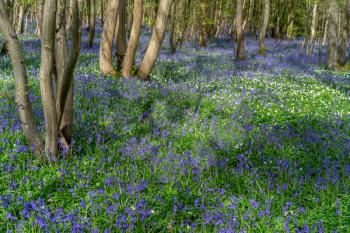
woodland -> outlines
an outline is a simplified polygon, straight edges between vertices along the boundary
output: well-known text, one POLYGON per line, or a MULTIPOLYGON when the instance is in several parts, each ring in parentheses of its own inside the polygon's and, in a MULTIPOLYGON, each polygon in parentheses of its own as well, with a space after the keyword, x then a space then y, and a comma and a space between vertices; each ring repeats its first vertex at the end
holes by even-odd
POLYGON ((350 229, 350 0, 0 0, 0 232, 41 232, 146 233, 151 232, 286 233, 347 233, 350 229))

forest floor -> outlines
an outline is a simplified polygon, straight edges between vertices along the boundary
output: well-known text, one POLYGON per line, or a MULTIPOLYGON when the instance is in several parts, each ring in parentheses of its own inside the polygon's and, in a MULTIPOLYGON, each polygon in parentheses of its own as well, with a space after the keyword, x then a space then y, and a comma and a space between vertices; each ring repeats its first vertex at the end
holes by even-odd
MULTIPOLYGON (((76 73, 74 112, 74 151, 64 154, 56 164, 43 165, 31 155, 24 142, 15 106, 10 61, 8 57, 0 57, 0 232, 294 232, 350 232, 350 94, 350 74, 327 71, 319 64, 317 54, 310 58, 300 54, 300 41, 283 41, 277 48, 273 41, 268 41, 268 53, 264 56, 258 54, 257 41, 247 40, 248 60, 235 62, 232 41, 223 39, 210 41, 208 48, 201 49, 192 44, 187 44, 173 56, 165 44, 149 83, 136 80, 100 77, 98 71, 98 42, 90 50, 84 42, 76 73)), ((31 89, 30 94, 38 124, 43 129, 43 118, 38 80, 40 41, 29 37, 22 37, 31 89)), ((144 50, 144 40, 139 51, 144 50)))

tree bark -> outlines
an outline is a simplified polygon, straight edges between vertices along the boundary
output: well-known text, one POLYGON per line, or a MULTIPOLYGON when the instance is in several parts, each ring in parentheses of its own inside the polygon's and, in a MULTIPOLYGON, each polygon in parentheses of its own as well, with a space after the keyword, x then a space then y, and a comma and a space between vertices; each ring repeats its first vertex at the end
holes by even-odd
POLYGON ((199 42, 199 46, 202 47, 206 47, 206 5, 205 0, 201 0, 200 3, 200 25, 199 42))
POLYGON ((185 40, 185 35, 188 28, 189 19, 190 17, 188 13, 189 10, 191 6, 191 0, 184 0, 183 2, 182 9, 183 7, 182 16, 181 28, 180 37, 179 41, 177 41, 178 47, 181 48, 184 40, 185 40))
POLYGON ((56 97, 57 101, 56 106, 57 110, 58 122, 61 134, 60 137, 65 140, 65 144, 69 146, 72 141, 73 116, 72 113, 73 107, 74 71, 78 58, 80 50, 81 36, 81 32, 80 30, 82 13, 80 3, 76 0, 75 0, 74 4, 72 22, 72 45, 68 53, 65 53, 66 57, 64 60, 66 60, 65 65, 62 69, 63 71, 62 77, 58 81, 58 85, 56 97))
POLYGON ((219 8, 217 14, 217 21, 216 28, 215 37, 218 37, 220 34, 222 30, 222 15, 223 1, 220 1, 219 6, 219 8))
POLYGON ((156 20, 152 35, 146 52, 140 66, 138 73, 138 77, 144 80, 148 80, 151 71, 154 65, 160 50, 163 41, 167 23, 169 13, 172 0, 161 0, 159 6, 156 20))
POLYGON ((317 15, 318 3, 317 0, 314 4, 312 16, 311 29, 310 38, 308 42, 307 49, 307 56, 311 56, 313 52, 315 40, 316 38, 317 20, 317 15))
POLYGON ((38 25, 37 36, 39 36, 40 37, 42 32, 43 24, 43 10, 45 2, 45 0, 40 0, 38 5, 37 20, 38 21, 37 24, 38 25))
POLYGON ((116 42, 116 55, 115 53, 116 61, 116 66, 118 70, 120 70, 127 50, 126 31, 125 24, 126 26, 126 0, 119 0, 119 10, 116 28, 115 34, 116 42))
POLYGON ((332 69, 336 68, 337 62, 337 45, 338 47, 337 38, 337 25, 338 9, 338 5, 336 1, 331 0, 330 3, 330 15, 328 25, 328 47, 327 51, 328 57, 328 61, 327 63, 329 68, 332 69))
MULTIPOLYGON (((276 25, 274 29, 274 34, 275 42, 276 46, 280 45, 281 21, 282 15, 283 13, 282 8, 283 0, 277 0, 276 20, 276 25)), ((294 13, 293 11, 288 14, 291 16, 288 27, 289 27, 290 39, 293 37, 292 32, 293 32, 294 20, 294 13)))
POLYGON ((106 14, 100 47, 99 58, 100 71, 102 75, 115 75, 118 73, 114 70, 113 66, 112 57, 112 52, 113 40, 115 32, 117 20, 117 17, 119 9, 119 0, 109 0, 107 6, 106 14))
POLYGON ((343 20, 342 23, 342 27, 340 35, 340 42, 338 50, 338 63, 340 66, 344 66, 345 65, 347 61, 346 52, 347 44, 349 37, 349 29, 350 9, 350 5, 349 0, 345 0, 345 6, 343 10, 342 15, 343 20))
POLYGON ((40 77, 40 86, 44 113, 45 123, 45 152, 50 161, 56 161, 58 153, 58 147, 57 143, 58 137, 58 121, 56 113, 56 105, 53 90, 53 72, 54 52, 55 36, 56 16, 55 14, 57 6, 57 0, 46 0, 44 5, 43 22, 43 27, 41 45, 41 54, 40 77))
POLYGON ((176 46, 174 41, 175 27, 175 13, 176 7, 175 0, 172 4, 170 17, 170 21, 169 38, 169 44, 171 53, 174 54, 176 51, 176 46))
MULTIPOLYGON (((13 18, 12 9, 13 5, 12 1, 8 0, 5 0, 4 3, 4 8, 6 13, 7 11, 7 16, 9 21, 12 26, 13 23, 13 18)), ((8 46, 6 40, 4 40, 0 51, 0 55, 4 55, 8 53, 8 46)))
POLYGON ((132 70, 134 63, 135 56, 139 39, 142 25, 143 11, 143 0, 134 0, 133 17, 131 32, 127 48, 126 54, 124 58, 123 63, 122 76, 125 77, 130 77, 132 74, 132 70))
POLYGON ((74 92, 74 79, 71 79, 71 84, 68 90, 69 90, 68 94, 66 97, 63 114, 61 117, 60 122, 60 127, 59 127, 61 134, 60 136, 63 141, 62 145, 67 148, 67 146, 70 146, 72 142, 73 138, 73 112, 74 92))
POLYGON ((237 37, 237 45, 236 58, 237 60, 241 60, 245 59, 245 45, 244 38, 243 19, 243 11, 242 0, 237 0, 236 3, 237 4, 236 9, 236 19, 237 37))
POLYGON ((325 46, 327 42, 328 34, 328 29, 330 14, 331 14, 330 7, 327 12, 327 13, 324 26, 323 28, 323 32, 322 47, 326 47, 325 46))
POLYGON ((31 103, 29 99, 29 92, 27 74, 25 66, 23 53, 15 31, 7 14, 4 2, 0 0, 0 30, 3 34, 4 38, 7 42, 13 68, 13 72, 15 83, 15 99, 20 118, 21 124, 26 140, 29 145, 33 146, 34 153, 41 156, 44 150, 44 145, 37 128, 35 124, 34 114, 33 113, 31 103))
MULTIPOLYGON (((73 12, 73 8, 76 0, 68 0, 68 6, 66 12, 67 10, 67 21, 66 30, 67 28, 66 32, 69 40, 71 38, 72 24, 73 12)), ((44 1, 46 0, 42 0, 44 1)))
POLYGON ((89 47, 92 47, 93 45, 94 38, 95 34, 96 20, 96 5, 95 0, 87 0, 90 1, 90 10, 89 17, 90 15, 89 26, 88 39, 88 43, 89 47))
POLYGON ((266 50, 265 40, 267 28, 268 26, 270 14, 270 0, 264 0, 264 16, 262 25, 260 30, 259 41, 259 53, 261 54, 265 54, 266 50))
POLYGON ((248 13, 244 20, 243 25, 243 31, 247 31, 246 28, 247 30, 247 26, 253 15, 254 5, 254 0, 249 0, 249 6, 248 13))
POLYGON ((25 7, 24 5, 20 3, 19 7, 19 11, 18 20, 16 31, 17 35, 20 34, 24 33, 23 32, 23 27, 24 15, 25 7))
POLYGON ((100 4, 101 18, 101 23, 103 27, 104 25, 104 21, 105 17, 104 12, 104 0, 101 0, 101 4, 100 2, 101 6, 100 4))

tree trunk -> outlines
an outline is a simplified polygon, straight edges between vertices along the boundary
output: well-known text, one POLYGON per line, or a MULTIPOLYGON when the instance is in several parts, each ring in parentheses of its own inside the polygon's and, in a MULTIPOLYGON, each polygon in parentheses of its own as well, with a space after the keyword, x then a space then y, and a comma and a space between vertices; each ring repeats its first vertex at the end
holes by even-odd
POLYGON ((327 12, 327 14, 323 30, 324 30, 323 33, 322 46, 325 47, 327 41, 328 35, 328 30, 329 20, 331 12, 330 9, 331 11, 330 7, 327 12))
POLYGON ((87 26, 86 28, 89 33, 90 29, 89 30, 90 25, 91 11, 91 2, 92 1, 88 0, 86 2, 86 6, 85 10, 86 9, 85 11, 87 12, 86 19, 83 21, 87 23, 84 24, 87 26))
POLYGON ((89 26, 88 39, 88 43, 89 47, 92 47, 93 45, 94 38, 95 34, 96 16, 96 7, 95 0, 87 0, 90 1, 90 10, 89 17, 90 15, 89 26))
POLYGON ((65 146, 70 146, 72 142, 73 137, 73 104, 74 98, 73 100, 74 94, 74 80, 72 79, 68 94, 66 98, 63 115, 62 114, 60 125, 60 132, 62 133, 61 138, 61 140, 65 140, 64 141, 63 145, 66 144, 65 146))
POLYGON ((105 17, 104 12, 104 0, 101 0, 100 10, 101 12, 101 23, 103 27, 104 25, 104 21, 105 17))
POLYGON ((331 0, 330 3, 330 15, 328 25, 328 48, 327 52, 328 56, 328 61, 327 63, 329 68, 332 69, 336 68, 337 62, 337 25, 338 9, 338 5, 336 1, 331 0))
POLYGON ((201 0, 200 5, 200 25, 199 42, 199 46, 202 47, 206 47, 206 5, 205 0, 201 0))
POLYGON ((45 2, 45 0, 40 0, 38 5, 37 20, 38 21, 37 24, 38 25, 37 36, 39 36, 40 37, 42 32, 43 24, 43 10, 45 2))
POLYGON ((210 17, 209 23, 208 21, 207 26, 207 30, 206 28, 207 33, 207 37, 211 39, 215 37, 216 29, 217 18, 218 12, 218 2, 214 2, 211 6, 210 8, 211 10, 209 15, 210 17))
POLYGON ((172 0, 161 0, 158 11, 155 25, 153 29, 152 37, 151 38, 146 52, 140 66, 138 73, 138 77, 144 80, 148 80, 151 71, 154 65, 160 50, 163 41, 167 23, 169 13, 172 0))
POLYGON ((159 0, 152 0, 154 1, 152 19, 153 25, 152 23, 153 27, 156 19, 156 18, 159 7, 159 0))
POLYGON ((109 0, 107 6, 106 14, 102 36, 100 45, 99 58, 100 71, 102 75, 115 75, 118 73, 114 70, 113 66, 112 57, 113 47, 112 49, 113 44, 113 40, 115 32, 117 20, 117 17, 119 9, 119 0, 109 0))
POLYGON ((18 21, 16 31, 17 35, 20 34, 22 34, 23 30, 23 28, 24 14, 25 8, 23 4, 20 4, 19 9, 18 21))
POLYGON ((125 56, 127 48, 126 33, 126 27, 125 29, 126 21, 126 0, 119 0, 119 10, 115 33, 116 43, 116 55, 115 53, 116 61, 116 66, 118 70, 120 70, 122 66, 123 60, 125 56))
POLYGON ((191 0, 184 0, 183 4, 182 19, 181 26, 180 39, 176 42, 179 44, 178 47, 181 48, 184 40, 185 38, 186 30, 188 29, 189 17, 190 17, 188 13, 189 10, 191 5, 191 0))
POLYGON ((29 145, 33 146, 34 153, 38 155, 42 155, 44 151, 44 145, 37 128, 35 124, 34 114, 33 113, 31 103, 29 99, 29 94, 27 74, 24 61, 24 57, 22 53, 21 47, 19 42, 15 31, 7 14, 4 2, 0 0, 0 30, 3 34, 4 38, 7 42, 8 47, 13 69, 13 73, 15 82, 15 99, 17 107, 19 114, 21 124, 26 140, 29 145))
POLYGON ((169 44, 171 53, 174 54, 176 52, 176 48, 174 40, 175 28, 175 13, 176 7, 175 0, 172 4, 171 10, 170 21, 170 25, 169 40, 169 44))
MULTIPOLYGON (((4 3, 4 6, 5 12, 10 13, 7 17, 8 17, 8 19, 12 26, 12 18, 13 18, 11 13, 12 11, 10 1, 6 0, 2 3, 4 3)), ((0 50, 0 55, 4 55, 8 53, 8 46, 6 40, 4 39, 2 43, 2 46, 0 50)))
POLYGON ((342 16, 343 19, 342 24, 342 29, 340 35, 340 42, 338 50, 338 63, 340 66, 344 66, 345 65, 347 61, 346 54, 347 43, 349 38, 349 29, 350 11, 350 7, 349 0, 346 0, 345 4, 345 8, 343 9, 342 16))
POLYGON ((244 20, 243 24, 242 28, 243 26, 243 31, 247 31, 246 28, 247 30, 247 25, 248 25, 250 20, 251 20, 254 8, 254 0, 249 0, 249 6, 248 13, 244 20))
POLYGON ((312 18, 311 29, 311 33, 310 38, 308 42, 307 49, 307 56, 311 56, 313 52, 316 35, 317 23, 317 14, 318 4, 317 0, 314 4, 312 18))
POLYGON ((77 62, 80 50, 81 36, 81 32, 80 32, 82 12, 81 3, 76 0, 74 2, 72 22, 72 45, 68 53, 65 53, 66 58, 62 59, 66 61, 64 67, 61 67, 63 73, 61 77, 58 81, 58 85, 56 96, 57 103, 56 104, 58 123, 60 129, 60 133, 61 141, 63 141, 65 146, 66 147, 70 145, 72 141, 73 115, 73 110, 74 78, 74 72, 75 66, 77 62))
POLYGON ((219 8, 217 14, 217 22, 216 26, 217 24, 215 35, 215 37, 218 37, 220 35, 222 28, 221 30, 222 24, 222 15, 223 1, 220 1, 219 6, 219 8))
MULTIPOLYGON (((57 12, 56 21, 57 26, 56 27, 56 32, 55 55, 55 65, 56 71, 55 69, 56 79, 56 102, 57 126, 57 130, 59 130, 60 122, 59 115, 61 114, 60 103, 60 93, 62 88, 62 84, 64 79, 65 72, 67 65, 68 49, 66 29, 66 13, 67 13, 65 4, 65 0, 58 0, 57 12)), ((71 17, 74 17, 73 13, 71 17)), ((61 137, 63 135, 58 135, 61 137)), ((74 7, 73 5, 70 7, 74 7)), ((64 145, 64 143, 61 144, 64 145)))
POLYGON ((241 60, 245 59, 245 44, 244 39, 243 20, 243 11, 242 0, 237 0, 236 3, 237 4, 236 9, 236 19, 237 37, 237 43, 236 58, 237 60, 241 60))
MULTIPOLYGON (((73 10, 74 5, 76 0, 68 0, 68 6, 66 12, 67 10, 67 23, 66 27, 67 29, 66 31, 68 39, 72 38, 71 37, 72 26, 73 10)), ((46 0, 42 0, 44 1, 46 0)))
MULTIPOLYGON (((7 12, 8 19, 12 27, 13 21, 13 16, 12 11, 13 3, 9 0, 5 0, 4 2, 5 8, 4 6, 5 12, 7 12)), ((4 55, 8 53, 8 46, 6 40, 4 40, 0 51, 0 55, 4 55)))
POLYGON ((44 6, 43 23, 43 27, 41 45, 41 54, 40 77, 40 85, 42 100, 45 122, 45 150, 46 154, 50 161, 54 161, 57 159, 58 151, 58 147, 57 143, 58 137, 58 121, 56 113, 56 105, 53 90, 53 74, 54 51, 55 37, 56 15, 55 15, 57 4, 57 0, 46 0, 44 6))
POLYGON ((261 54, 265 54, 266 50, 265 40, 267 28, 268 26, 270 14, 270 0, 264 0, 265 5, 264 10, 264 14, 263 23, 260 30, 259 41, 259 53, 261 54))
POLYGON ((124 58, 123 63, 122 76, 125 77, 130 77, 132 74, 132 70, 134 63, 135 56, 139 39, 142 25, 143 11, 143 0, 134 0, 133 16, 131 32, 127 48, 126 54, 124 58))

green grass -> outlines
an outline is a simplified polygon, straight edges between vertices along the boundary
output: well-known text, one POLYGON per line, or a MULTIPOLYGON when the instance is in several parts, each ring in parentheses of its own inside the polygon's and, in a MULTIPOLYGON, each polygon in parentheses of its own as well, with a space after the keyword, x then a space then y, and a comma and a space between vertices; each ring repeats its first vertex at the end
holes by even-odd
MULTIPOLYGON (((72 221, 55 225, 47 219, 48 229, 42 228, 34 223, 37 216, 46 216, 39 210, 33 211, 28 219, 23 217, 24 202, 37 201, 39 197, 45 200, 45 210, 50 207, 51 217, 58 208, 64 208, 64 215, 75 213, 77 223, 84 225, 85 233, 97 228, 101 231, 110 228, 111 232, 119 232, 114 225, 120 216, 126 215, 125 224, 129 227, 126 232, 225 232, 230 223, 245 232, 287 232, 287 226, 293 232, 307 224, 312 232, 318 232, 320 220, 325 232, 349 232, 350 218, 348 190, 350 186, 348 175, 349 157, 349 127, 350 103, 348 94, 314 77, 292 74, 287 71, 278 76, 258 73, 252 76, 241 75, 224 78, 219 76, 203 81, 207 78, 186 69, 186 61, 175 62, 171 61, 159 62, 151 76, 156 82, 149 83, 133 80, 127 80, 99 77, 96 54, 88 53, 80 57, 76 83, 75 114, 75 142, 73 151, 56 164, 42 164, 28 152, 18 152, 24 142, 20 129, 11 129, 18 120, 14 117, 13 86, 8 62, 1 70, 0 97, 1 120, 9 120, 0 130, 0 162, 1 166, 0 185, 0 196, 10 195, 11 201, 7 207, 4 200, 0 201, 0 231, 13 230, 20 232, 47 232, 59 229, 63 232, 70 232, 72 221), (142 200, 146 201, 143 211, 150 211, 145 220, 137 210, 142 200), (17 217, 15 221, 6 219, 7 212, 17 217), (270 205, 268 213, 262 213, 270 205), (254 201, 259 202, 258 206, 253 205, 254 201), (85 204, 84 208, 81 203, 83 198, 85 204)), ((198 64, 209 70, 218 69, 212 61, 218 59, 217 54, 198 50, 198 64)), ((26 55, 29 70, 38 68, 39 61, 33 52, 26 55)), ((37 78, 30 77, 30 88, 36 97, 40 92, 37 78)), ((222 64, 220 69, 233 69, 231 64, 222 64)), ((35 109, 40 109, 40 98, 34 102, 35 109)))

